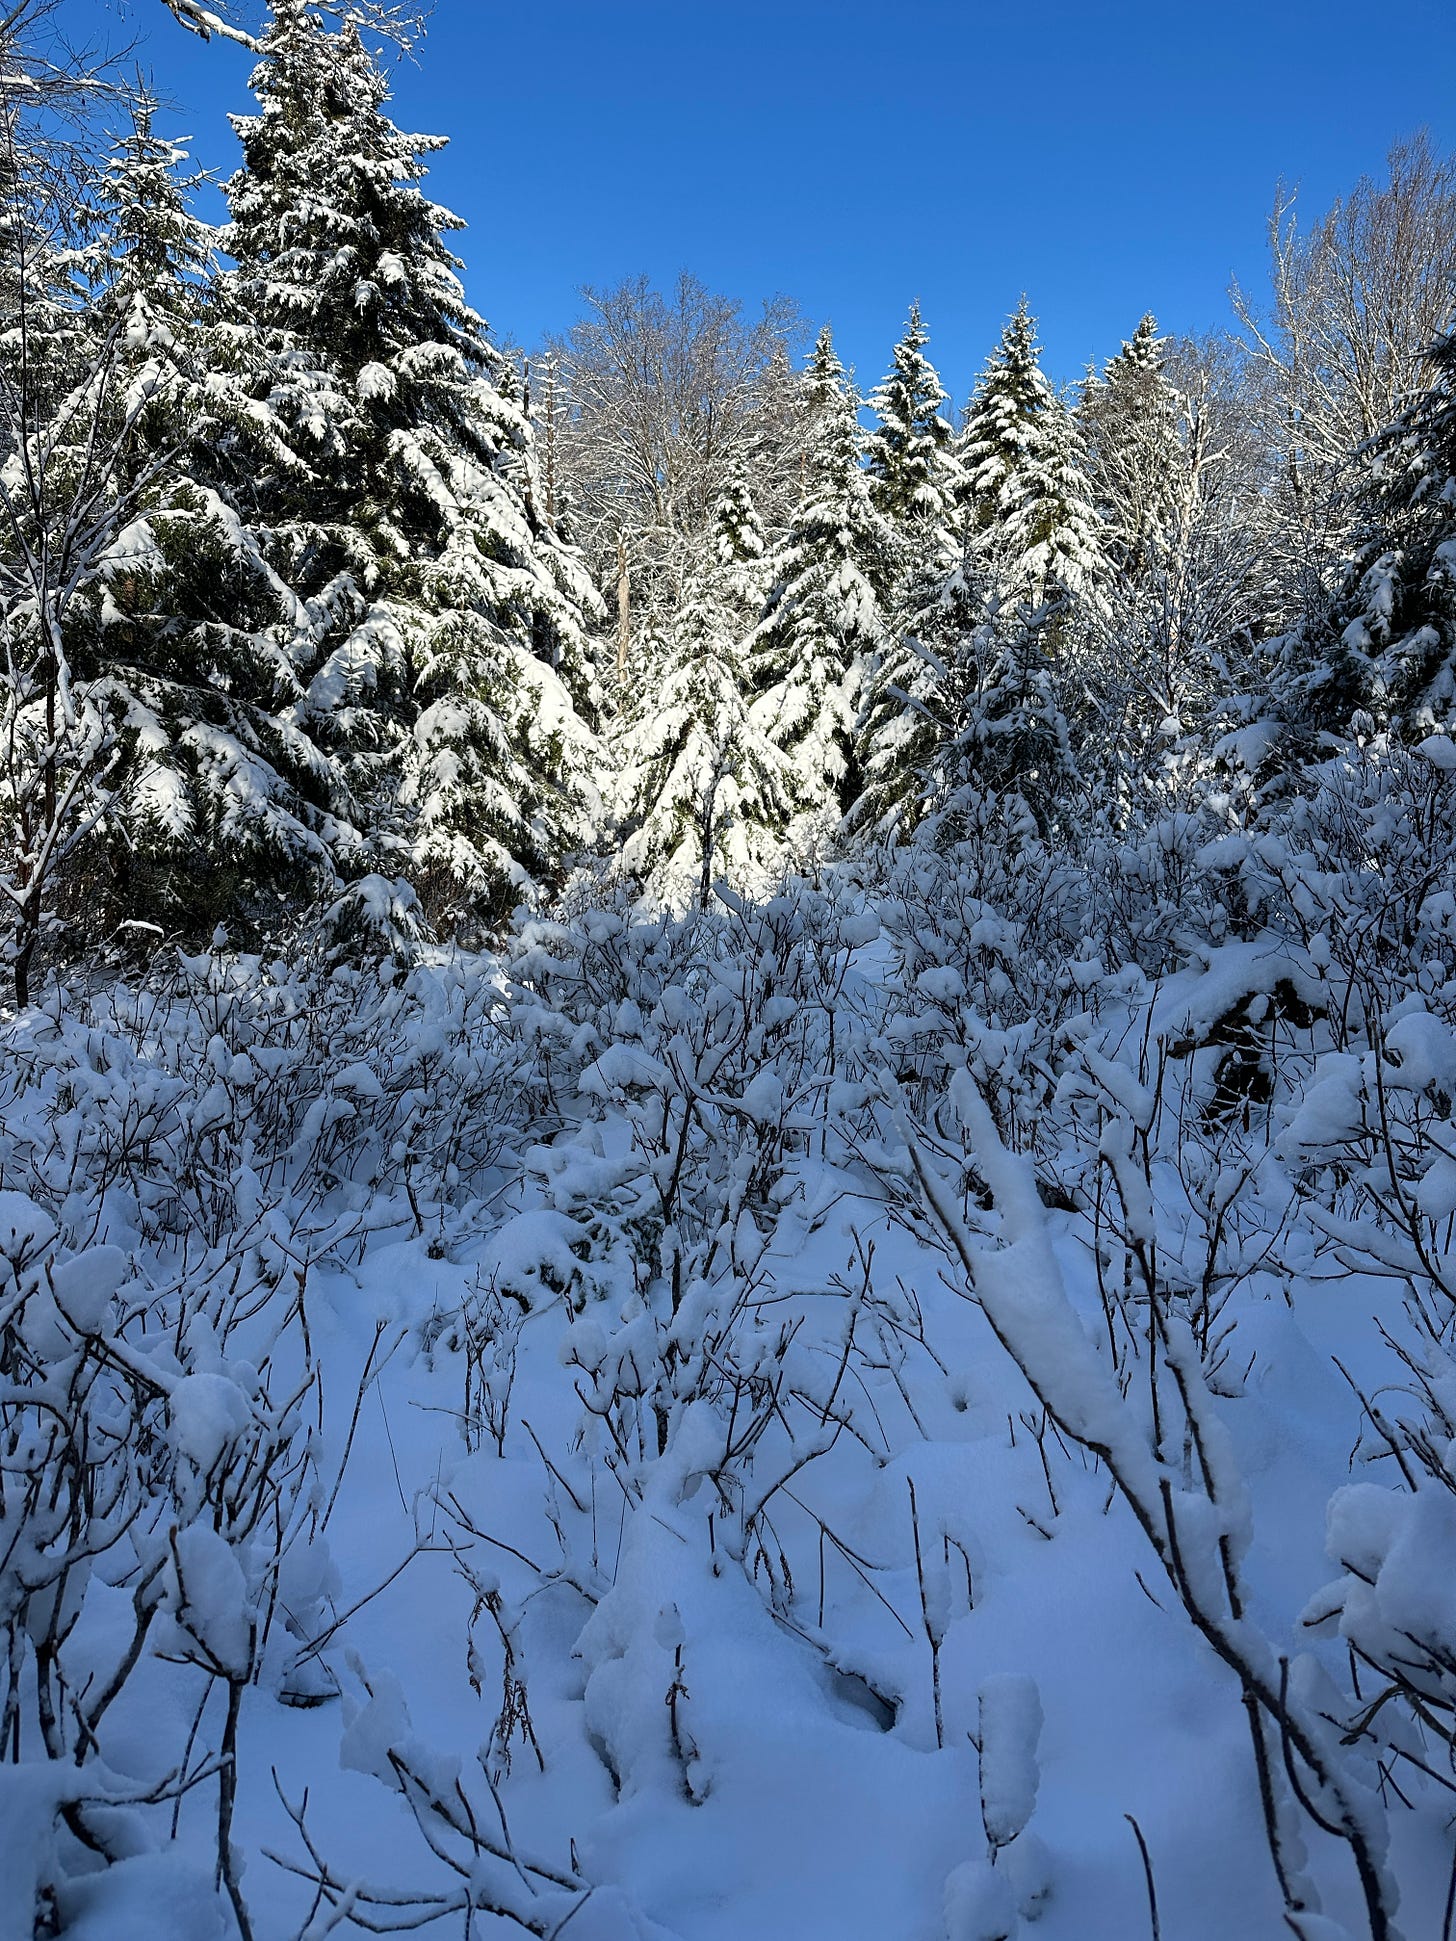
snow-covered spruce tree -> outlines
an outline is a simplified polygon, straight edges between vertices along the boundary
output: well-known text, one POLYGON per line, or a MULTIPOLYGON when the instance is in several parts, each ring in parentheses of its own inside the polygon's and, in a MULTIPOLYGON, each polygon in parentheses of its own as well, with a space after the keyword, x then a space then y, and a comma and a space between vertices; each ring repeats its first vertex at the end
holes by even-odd
POLYGON ((1077 429, 1068 411, 1040 368, 1034 324, 1023 297, 981 375, 965 417, 956 454, 964 471, 967 525, 978 549, 1010 598, 1039 602, 1049 597, 1082 597, 1093 593, 1100 573, 1099 533, 1077 429))
POLYGON ((715 507, 713 526, 713 552, 734 600, 756 619, 768 594, 770 569, 768 542, 751 488, 745 464, 736 461, 715 507))
POLYGON ((960 659, 988 614, 984 577, 974 556, 965 548, 961 559, 947 571, 918 573, 905 592, 900 629, 878 659, 867 681, 857 728, 862 789, 846 820, 860 834, 897 841, 911 835, 923 815, 948 751, 963 726, 962 711, 969 686, 960 659))
POLYGON ((263 565, 233 502, 212 487, 237 395, 199 317, 206 237, 188 216, 174 150, 154 138, 145 100, 136 125, 82 201, 44 210, 56 178, 12 146, 3 340, 5 477, 0 579, 6 649, 4 819, 16 850, 5 877, 17 915, 16 989, 26 986, 42 920, 55 914, 91 937, 128 917, 197 929, 272 885, 293 889, 308 868, 329 872, 329 790, 314 751, 286 713, 299 696, 274 629, 285 628, 291 602, 263 565))
POLYGON ((138 298, 171 322, 194 322, 201 316, 214 263, 215 229, 195 212, 193 200, 208 179, 205 171, 190 168, 187 141, 159 135, 155 126, 159 103, 144 84, 127 101, 127 124, 113 140, 105 161, 85 184, 75 223, 81 236, 74 260, 95 302, 113 314, 138 298))
POLYGON ((1120 830, 1161 819, 1212 783, 1208 752, 1213 722, 1251 682, 1250 646, 1258 577, 1253 560, 1259 544, 1246 511, 1252 497, 1219 372, 1188 345, 1172 357, 1149 315, 1100 376, 1089 375, 1078 407, 1101 524, 1104 566, 1096 603, 1083 603, 1075 645, 1079 701, 1075 719, 1079 768, 1095 790, 1098 823, 1120 830))
POLYGON ((387 83, 352 24, 332 35, 304 0, 275 0, 252 82, 261 112, 234 120, 245 160, 227 186, 232 220, 222 239, 235 264, 224 285, 233 316, 262 335, 267 355, 266 389, 303 464, 262 481, 258 502, 281 572, 304 593, 314 634, 304 719, 341 756, 377 854, 392 872, 405 865, 426 886, 432 916, 451 925, 497 917, 530 881, 549 875, 588 832, 595 745, 576 703, 588 700, 583 615, 595 596, 535 505, 528 429, 508 365, 463 297, 456 260, 442 240, 460 221, 425 198, 419 185, 440 138, 403 135, 386 115, 387 83))
POLYGON ((918 303, 913 303, 902 340, 895 346, 890 370, 868 399, 877 421, 866 440, 866 464, 872 500, 898 541, 897 581, 944 573, 956 563, 964 480, 954 450, 954 431, 941 412, 947 396, 933 365, 923 352, 929 336, 922 322, 918 303))
POLYGON ((753 723, 790 759, 796 807, 817 820, 837 819, 859 791, 854 771, 854 730, 864 669, 887 646, 887 631, 881 592, 894 557, 894 534, 874 504, 862 464, 856 402, 826 327, 818 339, 804 382, 807 420, 806 492, 772 558, 773 584, 762 618, 748 641, 753 723))
POLYGON ((93 360, 63 209, 57 206, 54 181, 21 139, 17 115, 0 116, 0 894, 5 915, 0 945, 21 1008, 30 1002, 35 955, 76 852, 111 798, 116 752, 112 735, 86 684, 75 681, 68 654, 73 610, 115 528, 110 487, 129 422, 116 412, 114 343, 93 360))
POLYGON ((213 232, 190 211, 185 147, 155 134, 153 101, 143 92, 82 213, 86 242, 78 254, 93 358, 112 365, 111 415, 131 414, 107 493, 119 506, 118 526, 72 616, 67 653, 112 728, 117 750, 113 800, 78 865, 68 899, 77 921, 94 930, 141 922, 196 935, 220 921, 263 917, 278 902, 334 881, 337 862, 360 844, 339 813, 345 796, 339 776, 299 719, 303 690, 294 656, 299 602, 272 570, 241 511, 238 481, 266 467, 283 448, 266 408, 249 400, 247 342, 219 323, 208 301, 213 232))
POLYGON ((1429 384, 1393 425, 1368 445, 1369 475, 1360 543, 1333 592, 1282 641, 1276 710, 1287 726, 1291 746, 1308 749, 1321 736, 1345 737, 1358 710, 1406 740, 1456 731, 1456 332, 1453 326, 1428 353, 1429 384))
POLYGON ((1182 469, 1180 398, 1165 372, 1165 339, 1159 335, 1155 318, 1147 313, 1100 375, 1090 373, 1074 413, 1087 457, 1087 471, 1101 525, 1098 536, 1109 566, 1133 582, 1140 577, 1175 515, 1178 479, 1182 469))
POLYGON ((1076 777, 1067 720, 1059 691, 1056 657, 1048 652, 1043 635, 1052 610, 1009 606, 993 597, 978 600, 969 588, 959 602, 963 631, 946 645, 942 708, 947 727, 923 772, 924 810, 918 833, 940 847, 994 830, 1031 832, 1044 839, 1067 830, 1076 777))
MULTIPOLYGON (((0 371, 18 393, 22 372, 28 410, 35 412, 67 396, 86 357, 85 282, 78 256, 74 206, 18 114, 0 104, 0 371)), ((11 457, 15 443, 13 427, 2 456, 11 457)))
POLYGON ((618 799, 622 866, 669 902, 693 897, 706 907, 714 878, 726 877, 737 887, 755 888, 771 868, 793 805, 792 772, 787 758, 754 721, 747 699, 740 649, 741 598, 729 565, 709 568, 687 588, 656 675, 643 692, 623 734, 618 799))
POLYGON ((954 432, 939 412, 947 396, 923 349, 928 339, 917 305, 912 305, 905 336, 894 350, 892 368, 870 399, 879 421, 867 443, 871 495, 893 533, 896 547, 894 584, 889 598, 890 639, 865 672, 857 727, 858 765, 864 788, 850 812, 851 823, 886 835, 906 833, 915 820, 925 768, 944 738, 947 670, 942 651, 966 631, 966 601, 972 597, 964 572, 963 506, 965 480, 954 451, 954 432))

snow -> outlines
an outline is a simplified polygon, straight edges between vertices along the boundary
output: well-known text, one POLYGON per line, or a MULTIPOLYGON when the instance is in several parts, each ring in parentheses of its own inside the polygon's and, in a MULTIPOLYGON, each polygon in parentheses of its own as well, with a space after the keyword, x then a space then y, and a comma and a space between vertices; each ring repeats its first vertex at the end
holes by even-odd
MULTIPOLYGON (((229 1687, 239 1692, 234 1849, 258 1934, 296 1933, 312 1890, 266 1854, 313 1865, 271 1782, 297 1810, 306 1790, 309 1838, 350 1890, 418 1900, 452 1894, 572 1933, 732 1941, 746 1932, 851 1941, 1116 1941, 1146 1920, 1143 1866, 1127 1815, 1149 1842, 1165 1932, 1217 1941, 1284 1925, 1240 1695, 1241 1674, 1330 1760, 1323 1809, 1367 1828, 1414 1932, 1440 1916, 1445 1801, 1419 1762, 1417 1725, 1391 1698, 1347 1748, 1329 1723, 1367 1714, 1376 1685, 1348 1683, 1348 1646, 1374 1667, 1406 1665, 1427 1705, 1450 1705, 1456 1495, 1445 1484, 1456 1379, 1385 1289, 1400 1231, 1361 1223, 1347 1189, 1327 1185, 1358 1161, 1377 1184, 1376 1101, 1395 1117, 1392 1155, 1427 1221, 1444 1221, 1453 1194, 1445 1143, 1452 1034, 1431 996, 1400 1003, 1378 1047, 1320 1041, 1285 1056, 1265 1122, 1213 1131, 1221 1020, 1321 982, 1274 939, 1206 953, 1163 981, 1078 965, 1076 1010, 1050 1038, 976 1020, 977 952, 1007 946, 980 907, 960 953, 916 928, 918 904, 829 879, 759 905, 744 896, 680 919, 596 911, 530 924, 504 956, 297 972, 234 956, 223 939, 187 961, 171 1012, 115 986, 52 1036, 12 1028, 28 1074, 0 1141, 10 1299, 44 1359, 32 1371, 37 1407, 13 1418, 40 1464, 48 1383, 75 1382, 99 1503, 131 1504, 96 1526, 96 1559, 47 1589, 40 1561, 60 1538, 37 1530, 26 1650, 60 1624, 68 1685, 98 1690, 128 1660, 139 1584, 154 1602, 134 1668, 96 1728, 101 1756, 46 1761, 28 1709, 0 1852, 17 1879, 51 1883, 77 1933, 145 1934, 148 1904, 197 1941, 232 1930, 213 1885, 218 1781, 229 1687), (89 1133, 168 1104, 163 1140, 125 1192, 80 1190, 50 1170, 82 1116, 51 1117, 53 1074, 64 1070, 89 1133), (79 1871, 58 1813, 80 1788, 116 1830, 112 1865, 79 1871), (1156 1411, 1135 1249, 1152 1244, 1168 1300, 1156 1359, 1156 1411), (233 1140, 235 1164, 193 1215, 178 1204, 197 1152, 233 1140), (204 1776, 174 1803, 153 1795, 183 1756, 204 1776), (1391 1342, 1418 1355, 1422 1386, 1385 1400, 1400 1362, 1391 1342), (1371 1770, 1394 1759, 1409 1801, 1380 1805, 1371 1770), (886 1071, 885 1048, 918 1043, 924 1068, 886 1071), (1342 1372, 1382 1411, 1378 1437, 1342 1372)), ((1308 1839, 1303 1932, 1337 1911, 1355 1935, 1353 1868, 1341 1842, 1308 1839)))
POLYGON ((233 1440, 247 1428, 252 1417, 248 1402, 234 1380, 219 1373, 199 1372, 185 1375, 171 1387, 169 1397, 169 1428, 174 1449, 203 1475, 210 1473, 233 1440))
POLYGON ((176 1534, 172 1544, 177 1576, 177 1626, 205 1656, 207 1662, 228 1677, 246 1677, 251 1667, 252 1643, 247 1585, 239 1559, 225 1537, 197 1522, 176 1534))
POLYGON ((1431 735, 1417 744, 1415 752, 1443 772, 1456 771, 1456 740, 1448 735, 1431 735))
POLYGON ((123 1250, 113 1246, 101 1246, 88 1249, 52 1268, 51 1284, 56 1302, 67 1322, 81 1333, 95 1333, 101 1328, 111 1301, 127 1272, 127 1260, 123 1250))
POLYGON ((1035 1679, 1025 1675, 1005 1674, 982 1685, 980 1692, 978 1746, 981 1774, 982 1819, 992 1849, 1008 1846, 1023 1832, 1035 1806, 1039 1777, 1036 1753, 1043 1717, 1035 1679))
POLYGON ((1004 1873, 996 1872, 983 1863, 967 1863, 953 1872, 946 1881, 944 1941, 1013 1941, 1020 1929, 1014 1892, 1004 1873))

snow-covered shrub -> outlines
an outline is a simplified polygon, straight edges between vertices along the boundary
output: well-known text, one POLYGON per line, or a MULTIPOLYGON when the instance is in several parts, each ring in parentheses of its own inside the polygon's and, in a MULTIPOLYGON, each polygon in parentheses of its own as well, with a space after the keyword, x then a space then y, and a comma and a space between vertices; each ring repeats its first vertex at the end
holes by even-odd
POLYGON ((1423 1774, 1434 1756, 1449 1771, 1456 1762, 1456 1611, 1445 1587, 1448 1548, 1456 1521, 1456 1266, 1452 1249, 1456 1202, 1456 991, 1449 983, 1426 998, 1409 996, 1387 1017, 1370 1020, 1372 1043, 1361 1053, 1331 1050, 1317 1061, 1308 1093, 1287 1116, 1278 1143, 1308 1223, 1345 1266, 1402 1289, 1400 1308, 1380 1321, 1390 1360, 1384 1382, 1357 1388, 1364 1417, 1356 1478, 1330 1501, 1326 1548, 1342 1574, 1312 1600, 1304 1622, 1317 1633, 1338 1635, 1377 1684, 1368 1689, 1358 1674, 1343 1722, 1349 1735, 1423 1774))
POLYGON ((244 1934, 249 1922, 231 1841, 244 1695, 258 1683, 292 1706, 314 1706, 339 1690, 326 1654, 338 1581, 324 1534, 354 1435, 325 1449, 324 1400, 311 1316, 316 1272, 342 1270, 376 1232, 427 1232, 442 1250, 470 1223, 472 1198, 511 1142, 514 1053, 499 1032, 500 994, 491 966, 463 961, 356 969, 306 958, 294 966, 229 955, 223 941, 144 986, 102 985, 26 1017, 4 1045, 0 1188, 0 1728, 8 1757, 36 1774, 32 1803, 47 1800, 33 1887, 38 1922, 65 1920, 87 1866, 124 1864, 166 1845, 177 1801, 199 1786, 216 1791, 216 1870, 244 1934), (134 1748, 137 1716, 166 1686, 192 1732, 152 1734, 145 1769, 110 1745, 134 1748), (47 1793, 40 1768, 75 1775, 47 1793))
MULTIPOLYGON (((1161 1289, 1150 1263, 1141 1339, 1129 1340, 1138 1365, 1121 1369, 1114 1350, 1100 1351, 1071 1300, 1030 1166, 1002 1141, 986 1101, 967 1071, 951 1080, 947 1105, 962 1130, 999 1215, 999 1245, 983 1237, 965 1218, 955 1180, 948 1179, 925 1138, 906 1124, 910 1153, 928 1210, 951 1248, 965 1287, 1059 1433, 1103 1464, 1191 1623, 1234 1677, 1251 1733, 1270 1852, 1291 1930, 1300 1934, 1320 1903, 1306 1868, 1296 1814, 1300 1808, 1347 1845, 1371 1936, 1390 1936, 1397 1889, 1385 1866, 1386 1830, 1374 1793, 1330 1726, 1323 1687, 1306 1675, 1293 1680, 1252 1617, 1243 1571, 1252 1533, 1246 1488, 1188 1321, 1161 1289)), ((952 1935, 991 1936, 1004 1930, 983 1918, 1005 1904, 969 1875, 946 1912, 952 1935)), ((993 1848, 1019 1828, 1025 1785, 1011 1784, 1004 1799, 995 1778, 986 1832, 993 1848)), ((1145 1226, 1142 1248, 1151 1257, 1156 1236, 1145 1226)), ((1011 1757, 1013 1775, 1026 1765, 1011 1757)))
POLYGON ((1018 1143, 1052 1083, 1047 1054, 1067 1010, 1081 1010, 1089 989, 1100 981, 1101 966, 1082 949, 1083 886, 1075 873, 1046 848, 1017 804, 984 805, 973 832, 944 852, 928 844, 912 846, 894 862, 874 897, 884 925, 884 947, 896 974, 882 1011, 883 1054, 917 1100, 942 1077, 947 1065, 968 1061, 991 1089, 1002 1128, 1018 1143))
POLYGON ((266 1672, 279 1695, 306 1704, 328 1693, 328 1675, 308 1651, 324 1628, 330 1571, 317 1528, 318 1460, 303 1413, 316 1377, 307 1349, 285 1354, 290 1314, 277 1315, 273 1355, 256 1362, 239 1354, 238 1304, 263 1305, 271 1292, 256 1254, 215 1246, 200 1268, 160 1280, 134 1244, 69 1245, 43 1207, 11 1189, 0 1196, 5 1288, 0 1338, 0 1473, 4 1542, 0 1549, 0 1606, 7 1636, 0 1717, 9 1756, 71 1766, 75 1785, 54 1795, 55 1843, 36 1885, 38 1922, 65 1905, 70 1879, 92 1859, 115 1865, 166 1843, 166 1809, 194 1784, 217 1784, 217 1873, 247 1930, 231 1839, 242 1693, 266 1672), (200 1725, 214 1685, 226 1692, 201 1759, 158 1735, 142 1774, 125 1750, 118 1766, 109 1755, 113 1724, 121 1718, 123 1749, 133 1743, 135 1706, 159 1657, 194 1674, 182 1682, 200 1725), (314 1543, 309 1567, 294 1554, 314 1543))

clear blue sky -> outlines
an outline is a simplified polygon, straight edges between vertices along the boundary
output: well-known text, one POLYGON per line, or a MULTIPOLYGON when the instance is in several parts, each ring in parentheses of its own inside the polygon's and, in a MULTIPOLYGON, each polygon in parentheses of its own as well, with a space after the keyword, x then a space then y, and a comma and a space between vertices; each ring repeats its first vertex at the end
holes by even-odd
MULTIPOLYGON (((528 345, 577 314, 577 288, 641 271, 665 280, 683 266, 748 302, 782 289, 815 321, 827 318, 866 387, 879 375, 912 297, 920 297, 942 375, 959 401, 1023 289, 1040 321, 1048 371, 1064 382, 1114 350, 1147 308, 1170 330, 1200 330, 1227 320, 1226 283, 1263 275, 1263 227, 1277 177, 1300 180, 1306 205, 1316 211, 1381 164, 1391 140, 1427 125, 1442 148, 1456 147, 1456 4, 1451 0, 1049 0, 1021 6, 964 0, 438 0, 417 64, 396 69, 395 117, 404 127, 452 136, 429 187, 471 223, 460 242, 471 298, 500 334, 528 345)), ((158 0, 65 0, 73 35, 134 36, 201 162, 225 172, 237 152, 223 115, 249 106, 247 53, 219 43, 203 46, 171 24, 158 0)))

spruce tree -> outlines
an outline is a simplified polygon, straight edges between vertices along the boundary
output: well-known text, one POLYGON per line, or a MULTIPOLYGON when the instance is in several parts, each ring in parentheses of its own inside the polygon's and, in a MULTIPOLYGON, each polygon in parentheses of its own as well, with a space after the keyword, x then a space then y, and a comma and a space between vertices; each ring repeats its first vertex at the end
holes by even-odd
POLYGON ((1368 449, 1370 464, 1360 543, 1334 588, 1281 643, 1275 706, 1300 746, 1319 736, 1349 735, 1353 716, 1360 711, 1409 740, 1435 732, 1456 733, 1456 330, 1455 326, 1440 338, 1428 354, 1429 385, 1368 449))
POLYGON ((77 613, 95 581, 99 558, 118 527, 112 468, 127 432, 127 414, 115 383, 115 340, 94 346, 54 175, 21 139, 12 115, 0 151, 0 647, 0 907, 0 959, 12 975, 17 1005, 30 1003, 34 961, 44 928, 55 916, 86 834, 110 799, 115 757, 114 736, 86 681, 75 679, 70 656, 77 613))
POLYGON ((714 877, 725 874, 736 886, 752 888, 767 875, 793 806, 792 777, 787 759, 754 721, 747 700, 738 641, 741 601, 729 564, 708 568, 689 586, 658 669, 632 714, 623 742, 618 798, 622 865, 670 900, 694 894, 705 906, 714 877))
POLYGON ((918 813, 925 767, 944 738, 942 652, 965 598, 962 502, 967 484, 955 453, 953 428, 940 414, 947 395, 923 350, 928 338, 915 303, 903 338, 894 351, 891 371, 871 397, 878 421, 868 440, 868 471, 873 499, 895 536, 897 569, 889 602, 890 639, 866 668, 857 731, 862 794, 850 810, 850 822, 886 835, 908 833, 918 813))
MULTIPOLYGON (((86 315, 86 276, 66 209, 58 206, 56 179, 42 159, 22 144, 14 124, 0 130, 0 370, 13 393, 10 417, 32 421, 70 393, 87 362, 92 340, 86 315)), ((5 457, 17 443, 13 424, 5 457)))
POLYGON ((1061 701, 1056 662, 1041 636, 1047 623, 1044 611, 1034 614, 968 592, 960 610, 961 631, 946 643, 942 708, 948 727, 923 772, 924 813, 919 830, 938 846, 987 830, 1033 829, 1041 838, 1066 829, 1067 807, 1076 778, 1068 725, 1061 701))
POLYGON ((847 816, 853 829, 897 841, 911 834, 925 811, 936 766, 959 729, 960 678, 956 658, 983 615, 984 595, 973 560, 966 557, 939 575, 923 571, 905 597, 903 625, 880 656, 868 681, 857 729, 862 792, 847 816))
POLYGON ((1179 397, 1164 371, 1166 338, 1159 336, 1155 318, 1147 313, 1101 374, 1088 376, 1076 411, 1101 528, 1101 547, 1111 567, 1133 584, 1142 580, 1159 553, 1176 510, 1178 477, 1182 466, 1179 397))
POLYGON ((1022 298, 980 378, 962 428, 957 454, 966 477, 965 496, 968 527, 979 553, 997 575, 1007 596, 1031 601, 1091 594, 1099 573, 1099 536, 1077 431, 1069 413, 1041 370, 1034 323, 1022 298))
POLYGON ((265 336, 268 394, 284 417, 300 466, 265 480, 259 506, 280 543, 280 568, 304 593, 314 644, 303 718, 340 753, 380 858, 414 868, 431 889, 433 913, 451 923, 496 915, 588 834, 594 743, 575 702, 587 699, 586 580, 537 511, 528 428, 508 365, 463 297, 456 260, 443 241, 460 220, 426 199, 420 185, 440 138, 403 135, 386 115, 387 85, 352 24, 332 35, 304 0, 274 0, 253 83, 261 112, 234 120, 245 160, 229 185, 227 298, 236 317, 265 336))
POLYGON ((959 505, 965 485, 954 450, 954 428, 940 413, 947 397, 935 368, 923 353, 928 337, 916 302, 911 307, 905 333, 893 352, 891 369, 868 400, 878 420, 867 438, 867 469, 873 503, 897 537, 901 580, 917 573, 948 570, 958 557, 959 505))
POLYGON ((73 897, 75 919, 93 933, 124 923, 156 925, 194 936, 335 880, 337 856, 357 842, 338 814, 342 791, 328 761, 296 719, 303 692, 289 652, 296 602, 269 567, 241 512, 232 481, 266 459, 267 415, 249 406, 238 379, 235 339, 216 327, 207 305, 212 232, 190 211, 186 148, 156 135, 153 100, 143 91, 133 103, 132 127, 120 138, 81 208, 82 243, 68 259, 84 290, 78 362, 86 403, 72 420, 110 453, 95 512, 113 528, 71 604, 64 645, 73 680, 108 726, 108 801, 75 865, 86 891, 73 897))
POLYGON ((74 259, 94 305, 111 319, 123 316, 134 299, 143 299, 157 316, 181 322, 198 320, 214 268, 215 230, 193 209, 193 199, 208 180, 205 171, 190 169, 186 141, 165 138, 156 131, 157 98, 141 86, 128 102, 128 127, 113 142, 105 163, 86 185, 77 217, 81 240, 74 259))
POLYGON ((806 492, 772 558, 773 583, 763 617, 748 641, 754 724, 790 759, 797 807, 815 817, 839 816, 859 792, 853 769, 855 722, 865 666, 888 644, 880 591, 894 555, 894 534, 874 505, 861 460, 862 443, 855 399, 826 327, 818 339, 804 382, 807 420, 806 492))
POLYGON ((734 464, 713 512, 712 550, 734 600, 756 618, 768 591, 768 543, 749 482, 746 468, 740 460, 734 464))

